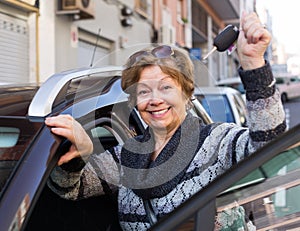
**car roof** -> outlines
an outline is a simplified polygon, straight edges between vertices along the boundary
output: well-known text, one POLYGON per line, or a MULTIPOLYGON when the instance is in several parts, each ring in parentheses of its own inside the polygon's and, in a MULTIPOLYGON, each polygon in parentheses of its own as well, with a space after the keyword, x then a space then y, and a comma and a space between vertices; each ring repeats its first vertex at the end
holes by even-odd
MULTIPOLYGON (((102 67, 89 67, 66 71, 52 75, 41 86, 35 95, 28 109, 28 115, 31 121, 42 121, 47 115, 55 114, 59 111, 61 113, 72 113, 74 117, 74 110, 77 113, 75 117, 91 112, 97 108, 113 105, 117 103, 128 101, 128 94, 123 91, 121 87, 121 75, 124 68, 123 66, 106 66, 102 67)), ((203 107, 197 104, 197 100, 193 100, 195 107, 196 114, 201 117, 205 123, 211 123, 212 121, 203 107)))
POLYGON ((40 88, 37 92, 32 101, 29 107, 28 113, 29 117, 33 118, 44 117, 50 114, 55 106, 62 104, 62 102, 66 100, 67 95, 72 95, 73 99, 76 98, 84 97, 84 94, 80 94, 78 93, 86 91, 86 95, 93 92, 95 93, 99 93, 100 89, 92 89, 93 86, 98 79, 100 81, 99 88, 102 87, 104 91, 105 84, 109 84, 109 80, 106 79, 112 79, 115 75, 120 77, 123 67, 119 66, 107 66, 103 67, 93 68, 89 67, 66 71, 59 73, 54 74, 43 83, 40 88), (78 82, 74 82, 77 78, 78 82), (101 83, 105 78, 106 80, 101 83))
POLYGON ((236 90, 230 87, 196 87, 194 91, 194 94, 238 94, 240 93, 236 90))
POLYGON ((30 102, 39 88, 39 84, 29 83, 25 84, 17 84, 13 83, 15 84, 4 84, 0 86, 0 96, 1 100, 0 105, 0 116, 26 116, 30 102))
POLYGON ((237 83, 241 83, 241 81, 240 77, 230 77, 232 78, 227 78, 221 79, 217 81, 216 80, 216 85, 228 84, 237 83))

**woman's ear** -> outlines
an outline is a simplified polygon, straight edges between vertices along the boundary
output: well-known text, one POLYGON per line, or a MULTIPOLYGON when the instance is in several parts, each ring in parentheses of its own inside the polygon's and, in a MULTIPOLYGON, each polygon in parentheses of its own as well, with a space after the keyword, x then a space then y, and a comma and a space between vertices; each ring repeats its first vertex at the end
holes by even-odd
POLYGON ((187 101, 185 107, 187 112, 188 111, 193 107, 192 99, 188 98, 187 97, 187 101))

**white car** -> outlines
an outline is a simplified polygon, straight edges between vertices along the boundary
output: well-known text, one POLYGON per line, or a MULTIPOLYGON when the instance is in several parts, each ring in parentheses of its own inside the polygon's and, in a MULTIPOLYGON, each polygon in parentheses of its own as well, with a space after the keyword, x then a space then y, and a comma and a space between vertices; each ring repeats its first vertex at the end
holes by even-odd
POLYGON ((277 75, 276 77, 275 75, 277 88, 278 88, 281 95, 281 99, 283 103, 284 103, 291 99, 300 97, 300 78, 299 76, 291 75, 277 75))
POLYGON ((240 78, 241 77, 230 77, 232 78, 227 78, 217 81, 215 85, 221 87, 230 87, 235 89, 239 91, 241 94, 244 100, 246 100, 245 94, 245 90, 240 78))
POLYGON ((242 126, 246 126, 246 108, 245 103, 240 92, 232 88, 228 87, 197 87, 194 92, 195 97, 200 101, 202 105, 205 109, 214 122, 232 122, 242 126))

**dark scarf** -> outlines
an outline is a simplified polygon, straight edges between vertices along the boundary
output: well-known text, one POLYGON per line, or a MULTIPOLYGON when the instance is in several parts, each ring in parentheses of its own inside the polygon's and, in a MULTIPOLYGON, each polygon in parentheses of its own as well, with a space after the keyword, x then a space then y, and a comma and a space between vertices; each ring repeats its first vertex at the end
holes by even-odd
POLYGON ((127 140, 122 149, 121 156, 121 162, 123 170, 122 185, 131 189, 140 197, 144 199, 150 199, 165 196, 181 182, 190 163, 193 159, 199 148, 200 137, 199 136, 202 123, 200 119, 188 114, 183 122, 154 161, 150 160, 155 146, 152 130, 148 128, 144 134, 133 139, 127 140))

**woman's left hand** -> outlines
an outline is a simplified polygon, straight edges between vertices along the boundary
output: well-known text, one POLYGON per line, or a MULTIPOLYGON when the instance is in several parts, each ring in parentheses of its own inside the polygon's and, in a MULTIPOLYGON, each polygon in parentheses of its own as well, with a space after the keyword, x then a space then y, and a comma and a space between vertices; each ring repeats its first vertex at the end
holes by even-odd
POLYGON ((255 69, 261 67, 265 64, 264 54, 271 40, 271 35, 261 22, 258 17, 256 13, 248 13, 243 12, 240 22, 240 32, 237 45, 237 49, 240 63, 243 69, 246 70, 255 69))

